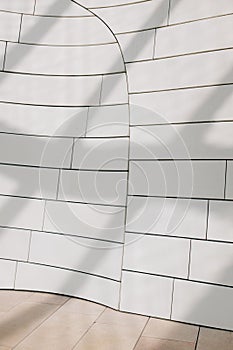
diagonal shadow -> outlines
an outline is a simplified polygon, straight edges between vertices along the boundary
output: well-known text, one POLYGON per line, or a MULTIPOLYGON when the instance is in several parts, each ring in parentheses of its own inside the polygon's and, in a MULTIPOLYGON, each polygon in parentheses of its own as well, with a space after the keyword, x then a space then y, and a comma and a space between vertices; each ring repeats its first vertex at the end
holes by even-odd
MULTIPOLYGON (((200 113, 205 106, 206 105, 211 103, 212 109, 219 108, 220 104, 224 103, 227 98, 229 98, 229 94, 227 94, 221 97, 221 99, 220 100, 218 96, 218 99, 215 98, 216 93, 214 91, 213 95, 209 96, 208 100, 203 103, 203 105, 198 107, 197 110, 196 114, 200 113), (213 107, 212 104, 212 102, 213 103, 213 107), (213 102, 214 101, 214 104, 213 102)), ((201 136, 201 140, 203 143, 204 144, 205 135, 204 131, 203 134, 199 136, 201 136)), ((172 148, 175 143, 176 142, 174 139, 171 145, 171 146, 172 148)), ((94 261, 92 262, 93 266, 98 262, 96 261, 94 261)), ((67 280, 65 284, 69 284, 71 280, 67 280)), ((89 258, 89 252, 84 260, 89 258)), ((184 126, 183 133, 185 132, 185 128, 184 126)), ((208 125, 208 128, 212 127, 210 126, 212 125, 208 125)), ((132 42, 131 44, 134 46, 134 45, 132 42)), ((228 75, 229 73, 225 74, 228 75)), ((32 191, 33 193, 33 188, 32 191)), ((18 207, 17 210, 19 209, 18 207)), ((10 216, 9 219, 10 221, 10 216)), ((217 147, 216 148, 217 150, 217 147)), ((103 256, 104 258, 104 255, 103 256)))

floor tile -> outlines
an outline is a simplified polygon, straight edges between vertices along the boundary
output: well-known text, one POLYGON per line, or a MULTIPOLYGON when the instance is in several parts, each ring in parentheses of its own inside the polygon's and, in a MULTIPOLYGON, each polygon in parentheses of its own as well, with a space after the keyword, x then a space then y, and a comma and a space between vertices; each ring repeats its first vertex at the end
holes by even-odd
POLYGON ((180 323, 172 321, 151 318, 148 323, 143 333, 143 336, 152 337, 163 339, 180 341, 191 342, 195 342, 197 338, 198 331, 198 327, 180 323))
POLYGON ((140 332, 137 328, 135 329, 132 327, 126 325, 122 326, 114 324, 100 324, 96 323, 81 340, 74 349, 75 350, 133 350, 134 347, 140 335, 140 332))
POLYGON ((14 291, 1 291, 0 294, 0 312, 4 312, 8 311, 17 305, 25 301, 31 297, 32 293, 28 292, 14 291))
POLYGON ((141 329, 143 328, 148 320, 148 317, 140 316, 121 312, 110 309, 107 308, 98 319, 96 323, 107 324, 118 325, 122 326, 135 327, 141 329))
POLYGON ((15 350, 42 350, 68 350, 73 348, 78 341, 91 326, 98 316, 97 309, 94 314, 94 306, 91 311, 92 303, 89 303, 89 314, 81 314, 77 306, 81 304, 83 307, 82 303, 76 302, 76 299, 72 299, 71 302, 68 301, 28 337, 15 348, 15 350))
POLYGON ((69 299, 69 297, 61 296, 62 295, 57 295, 46 293, 36 293, 38 292, 32 294, 29 300, 31 302, 43 303, 50 304, 61 305, 69 299))
POLYGON ((177 341, 169 340, 163 340, 154 338, 146 337, 141 337, 136 347, 135 346, 135 350, 194 350, 195 346, 195 344, 193 343, 177 341))
POLYGON ((218 330, 211 329, 205 328, 201 328, 198 343, 197 350, 232 350, 233 348, 233 332, 218 330))
POLYGON ((25 302, 16 306, 6 313, 3 316, 0 321, 0 345, 12 347, 14 346, 25 337, 42 322, 57 309, 58 305, 56 305, 25 302))
POLYGON ((66 310, 70 310, 71 312, 75 312, 79 314, 88 315, 99 316, 106 308, 105 306, 84 300, 73 298, 71 298, 66 304, 65 306, 66 310))

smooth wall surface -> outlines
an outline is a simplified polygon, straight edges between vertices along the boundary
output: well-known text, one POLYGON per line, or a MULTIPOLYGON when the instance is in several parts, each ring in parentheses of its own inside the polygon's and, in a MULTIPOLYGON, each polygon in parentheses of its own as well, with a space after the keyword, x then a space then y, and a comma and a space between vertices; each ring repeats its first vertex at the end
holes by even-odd
POLYGON ((0 288, 44 291, 70 295, 98 302, 119 310, 197 324, 233 330, 233 117, 233 38, 233 6, 230 0, 80 0, 0 0, 0 247, 0 288))

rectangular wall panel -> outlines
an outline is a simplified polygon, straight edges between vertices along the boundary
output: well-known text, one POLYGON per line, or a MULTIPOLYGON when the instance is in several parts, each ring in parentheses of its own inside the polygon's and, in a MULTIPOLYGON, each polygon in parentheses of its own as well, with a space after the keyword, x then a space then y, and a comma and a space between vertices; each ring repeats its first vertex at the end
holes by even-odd
POLYGON ((211 239, 223 241, 228 241, 233 242, 233 228, 232 230, 233 224, 233 203, 231 202, 225 201, 211 201, 210 204, 209 214, 208 233, 208 238, 211 239))
POLYGON ((98 9, 93 11, 98 15, 110 26, 114 33, 118 33, 134 31, 151 28, 159 26, 166 25, 167 21, 168 11, 168 0, 159 0, 155 1, 148 1, 130 5, 123 6, 98 9))
POLYGON ((173 280, 169 278, 153 276, 144 274, 124 271, 123 276, 121 294, 121 301, 120 310, 133 312, 135 313, 158 317, 169 318, 170 314, 172 294, 172 288, 173 280))
POLYGON ((30 231, 25 230, 0 228, 0 254, 1 258, 19 260, 24 260, 26 261, 28 257, 30 238, 30 231))
POLYGON ((222 0, 221 2, 218 0, 204 0, 206 1, 200 0, 171 0, 170 20, 169 23, 170 24, 200 19, 213 16, 219 16, 233 13, 233 5, 231 1, 227 0, 222 0))
POLYGON ((98 105, 99 101, 101 84, 101 76, 69 76, 71 77, 57 76, 29 75, 25 74, 15 74, 0 72, 0 78, 2 82, 0 86, 1 101, 9 102, 56 106, 74 106, 98 105), (11 89, 13 85, 15 89, 11 89))
POLYGON ((189 248, 190 244, 189 240, 177 238, 148 236, 127 233, 125 243, 123 269, 161 275, 187 278, 189 257, 189 248), (169 255, 166 254, 169 250, 169 255))
POLYGON ((58 178, 58 170, 52 169, 41 169, 37 168, 16 166, 8 165, 0 165, 0 194, 9 195, 30 197, 39 198, 44 198, 55 199, 56 197, 58 178))
POLYGON ((92 44, 111 43, 116 41, 110 31, 106 29, 105 25, 96 17, 64 18, 59 18, 35 16, 24 16, 23 18, 20 38, 20 42, 25 43, 52 45, 85 45, 92 44))
POLYGON ((74 152, 73 163, 72 168, 82 169, 97 170, 127 170, 128 164, 128 146, 129 140, 125 138, 113 138, 99 139, 97 138, 89 139, 84 139, 76 140, 74 147, 74 152))
POLYGON ((127 231, 146 233, 151 233, 163 235, 199 238, 205 238, 206 234, 207 208, 207 201, 192 200, 186 199, 152 198, 154 197, 128 197, 127 224, 127 231))
POLYGON ((45 233, 32 232, 32 237, 29 261, 54 266, 61 267, 111 278, 111 279, 120 280, 121 273, 122 253, 122 246, 115 243, 110 243, 68 236, 45 233))
POLYGON ((1 131, 4 132, 22 134, 29 134, 47 136, 60 136, 77 137, 84 136, 87 120, 87 116, 88 108, 82 107, 78 108, 66 107, 68 108, 58 107, 35 106, 7 103, 0 103, 1 114, 0 115, 1 131))
POLYGON ((213 159, 233 159, 233 141, 232 137, 233 131, 233 122, 225 123, 215 123, 211 124, 207 123, 200 124, 180 125, 147 126, 141 127, 133 127, 131 130, 131 137, 130 158, 133 159, 213 159))
POLYGON ((171 56, 218 49, 229 48, 233 46, 233 39, 231 35, 231 29, 233 25, 233 16, 227 16, 189 23, 163 28, 159 28, 156 33, 156 43, 155 56, 156 58, 161 57, 171 56))
POLYGON ((20 198, 3 196, 0 196, 0 226, 6 226, 20 228, 30 229, 41 230, 43 221, 44 205, 44 201, 40 200, 20 198))
POLYGON ((70 295, 96 302, 115 308, 117 308, 119 300, 119 291, 120 283, 99 277, 93 276, 88 276, 84 274, 72 271, 44 266, 31 264, 19 263, 15 289, 42 291, 70 295))
POLYGON ((207 282, 220 284, 224 285, 233 286, 233 244, 225 243, 208 242, 196 241, 192 242, 191 256, 190 279, 194 280, 207 282))
POLYGON ((233 330, 233 299, 232 288, 223 287, 188 281, 176 280, 175 283, 172 313, 172 320, 191 323, 194 324, 207 325, 212 327, 233 330))
POLYGON ((0 36, 1 40, 10 41, 18 41, 19 35, 21 18, 21 14, 2 12, 0 12, 0 36))
POLYGON ((60 181, 58 198, 64 200, 89 203, 111 205, 126 205, 127 185, 127 172, 115 172, 77 171, 71 170, 73 171, 62 171, 61 174, 60 181))
POLYGON ((106 206, 96 205, 80 204, 60 202, 46 202, 46 211, 44 225, 44 231, 64 233, 80 236, 95 238, 110 240, 111 241, 122 242, 124 230, 124 220, 125 212, 124 208, 106 206))
POLYGON ((0 277, 0 285, 2 289, 10 289, 14 288, 15 277, 16 265, 17 264, 15 261, 3 260, 1 258, 0 263, 0 268, 1 272, 0 277))
POLYGON ((232 49, 228 50, 190 55, 145 62, 131 63, 127 65, 129 80, 129 90, 131 93, 138 92, 155 91, 180 88, 197 87, 209 85, 232 83, 233 82, 232 53, 232 49))
POLYGON ((130 164, 129 180, 131 185, 130 188, 130 194, 157 196, 192 197, 201 198, 224 198, 225 168, 225 161, 131 161, 130 164))
POLYGON ((232 120, 233 108, 233 85, 207 87, 169 91, 164 91, 140 94, 130 94, 130 101, 131 104, 130 109, 131 114, 130 119, 131 125, 162 124, 185 122, 205 121, 228 120, 232 120))
POLYGON ((0 163, 38 166, 57 167, 70 167, 71 155, 72 139, 56 138, 39 137, 19 135, 9 134, 0 134, 0 163))

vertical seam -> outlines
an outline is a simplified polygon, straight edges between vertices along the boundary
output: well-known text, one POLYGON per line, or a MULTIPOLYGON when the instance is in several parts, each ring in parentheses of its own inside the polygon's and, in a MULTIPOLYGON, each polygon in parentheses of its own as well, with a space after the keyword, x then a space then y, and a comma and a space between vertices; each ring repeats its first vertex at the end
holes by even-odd
POLYGON ((225 170, 224 185, 224 191, 223 198, 226 199, 226 192, 227 178, 227 167, 228 163, 226 159, 225 166, 225 170))
POLYGON ((210 203, 209 199, 207 202, 207 210, 206 225, 206 229, 205 238, 207 241, 208 237, 208 234, 209 220, 210 203))
POLYGON ((3 61, 2 69, 4 72, 5 68, 6 61, 7 47, 7 43, 6 41, 5 46, 4 54, 3 61))
POLYGON ((170 319, 171 321, 172 317, 173 307, 174 295, 175 283, 175 279, 174 278, 172 284, 172 288, 171 303, 171 307, 169 320, 170 319))
POLYGON ((21 30, 22 28, 23 14, 21 14, 20 24, 19 31, 18 40, 18 44, 20 42, 21 30))

